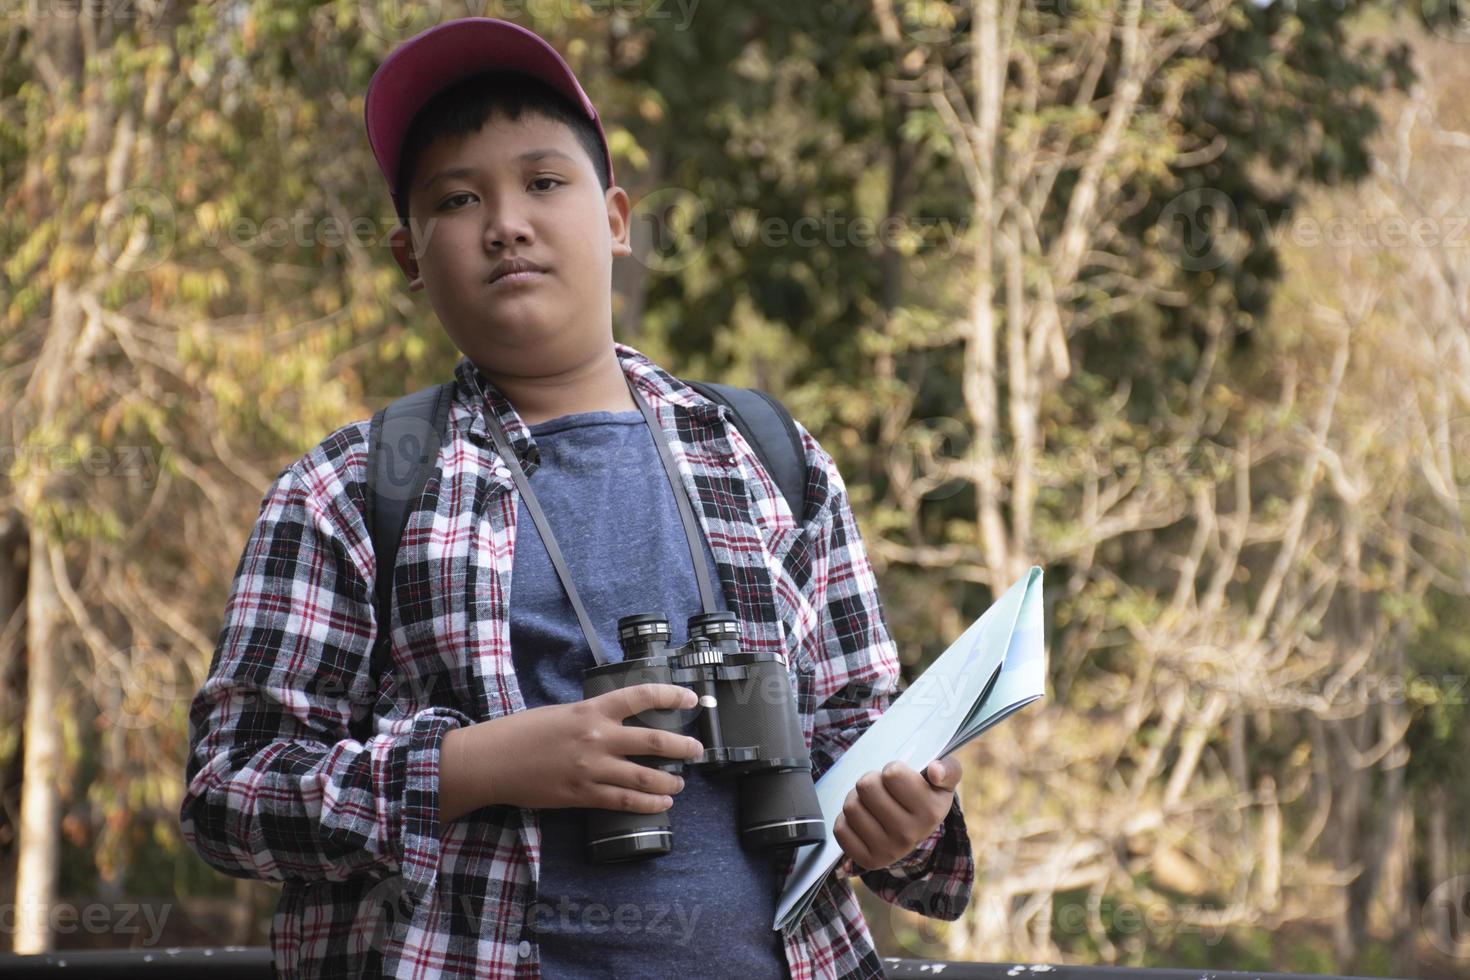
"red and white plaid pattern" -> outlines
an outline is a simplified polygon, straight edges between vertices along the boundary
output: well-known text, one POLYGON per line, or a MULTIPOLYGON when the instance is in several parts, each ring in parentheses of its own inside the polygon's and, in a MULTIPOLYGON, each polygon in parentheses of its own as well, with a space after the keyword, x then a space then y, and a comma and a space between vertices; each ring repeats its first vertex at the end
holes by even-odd
MULTIPOLYGON (((341 427, 281 473, 267 492, 239 562, 207 679, 191 704, 182 833, 205 861, 226 874, 284 883, 271 933, 280 977, 344 976, 534 978, 540 975, 538 950, 525 931, 541 844, 537 811, 504 805, 478 809, 438 833, 438 750, 446 730, 524 709, 511 660, 508 607, 517 492, 488 435, 484 413, 496 412, 519 456, 534 447, 531 434, 509 403, 468 358, 462 358, 440 463, 408 521, 394 571, 393 666, 374 687, 368 660, 375 632, 373 549, 364 523, 367 420, 341 427)), ((616 356, 660 419, 715 559, 726 599, 740 617, 746 649, 785 652, 796 675, 799 711, 817 777, 889 706, 900 672, 874 580, 835 462, 802 427, 809 471, 804 515, 795 516, 728 414, 630 347, 618 344, 616 356)), ((939 919, 955 920, 969 903, 975 867, 958 797, 943 824, 910 857, 861 877, 886 902, 939 919)), ((882 976, 881 963, 847 877, 833 873, 804 918, 783 937, 793 979, 882 976)), ((779 860, 778 883, 792 867, 789 853, 779 860)), ((716 965, 700 964, 699 975, 717 975, 716 965)))

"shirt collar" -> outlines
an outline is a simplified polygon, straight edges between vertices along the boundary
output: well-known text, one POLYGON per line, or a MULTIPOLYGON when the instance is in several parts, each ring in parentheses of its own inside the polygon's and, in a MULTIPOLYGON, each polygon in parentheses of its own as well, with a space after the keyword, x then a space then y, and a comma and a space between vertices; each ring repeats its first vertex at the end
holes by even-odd
MULTIPOLYGON (((487 413, 493 413, 502 425, 513 450, 529 474, 539 462, 539 454, 530 430, 508 399, 468 356, 463 356, 454 368, 458 398, 468 409, 466 435, 480 444, 493 445, 487 424, 487 413)), ((705 420, 723 415, 724 407, 714 404, 667 372, 635 348, 615 341, 614 349, 624 375, 630 379, 657 412, 662 405, 670 406, 676 414, 689 414, 705 420)))

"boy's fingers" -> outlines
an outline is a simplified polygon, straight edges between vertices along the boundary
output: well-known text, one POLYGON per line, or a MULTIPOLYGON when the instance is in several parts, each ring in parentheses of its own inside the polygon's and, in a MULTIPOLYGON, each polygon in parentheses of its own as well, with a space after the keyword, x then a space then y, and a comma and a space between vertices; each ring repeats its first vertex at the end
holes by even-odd
POLYGON ((607 747, 612 754, 626 757, 650 755, 682 760, 690 760, 698 757, 703 751, 703 747, 697 739, 684 735, 642 726, 622 726, 608 743, 607 747))
POLYGON ((883 816, 873 812, 860 792, 856 790, 850 793, 839 816, 859 840, 868 843, 874 843, 882 840, 889 836, 889 831, 882 822, 883 816))
POLYGON ((895 762, 885 766, 881 772, 881 785, 901 808, 911 814, 918 815, 926 813, 933 805, 934 790, 926 780, 928 770, 922 775, 904 764, 895 762))
POLYGON ((683 790, 686 780, 681 776, 625 760, 619 760, 599 778, 605 784, 654 796, 675 796, 683 790))
POLYGON ((621 719, 652 709, 692 708, 698 703, 696 695, 689 689, 672 684, 646 683, 621 688, 599 696, 598 700, 606 700, 614 712, 613 718, 621 719))
POLYGON ((644 793, 624 787, 607 784, 598 787, 597 808, 625 812, 656 814, 664 811, 672 807, 672 797, 664 795, 644 793))
MULTIPOLYGON (((905 833, 905 827, 913 818, 912 812, 908 811, 902 798, 894 793, 888 782, 880 773, 876 779, 870 779, 866 776, 860 779, 855 789, 859 804, 875 822, 882 834, 893 839, 902 839, 905 833)), ((910 769, 907 776, 917 781, 922 781, 910 769)), ((849 821, 855 823, 849 811, 849 821)))
POLYGON ((957 788, 962 774, 962 766, 958 759, 951 755, 947 755, 930 763, 925 772, 927 780, 934 788, 944 790, 953 790, 957 788))
POLYGON ((848 823, 845 814, 839 814, 834 824, 834 837, 850 861, 855 872, 858 868, 869 868, 872 857, 866 847, 848 823))

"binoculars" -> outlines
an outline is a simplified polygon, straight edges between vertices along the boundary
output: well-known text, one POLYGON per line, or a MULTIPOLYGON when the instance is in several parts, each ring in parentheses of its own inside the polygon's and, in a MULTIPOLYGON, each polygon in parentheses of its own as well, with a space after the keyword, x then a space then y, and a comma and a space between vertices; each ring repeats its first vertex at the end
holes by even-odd
MULTIPOLYGON (((624 659, 584 670, 584 697, 590 698, 625 687, 648 683, 674 684, 690 688, 698 697, 698 737, 705 750, 697 760, 633 755, 631 761, 679 775, 687 764, 721 777, 738 777, 739 840, 749 849, 766 851, 824 841, 825 829, 785 658, 781 655, 742 651, 737 616, 730 611, 696 614, 688 619, 688 643, 671 648, 668 620, 660 614, 646 613, 620 617, 617 631, 624 659)), ((673 830, 667 812, 646 814, 588 808, 585 844, 592 863, 625 862, 667 854, 673 847, 673 830)), ((653 709, 623 720, 626 724, 680 733, 684 725, 681 709, 653 709)))

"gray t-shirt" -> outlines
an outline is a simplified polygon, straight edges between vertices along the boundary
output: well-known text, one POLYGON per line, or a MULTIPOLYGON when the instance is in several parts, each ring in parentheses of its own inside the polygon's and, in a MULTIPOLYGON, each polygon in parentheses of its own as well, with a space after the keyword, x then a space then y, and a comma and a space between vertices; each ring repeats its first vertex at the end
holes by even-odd
MULTIPOLYGON (((685 786, 668 812, 675 840, 670 853, 642 861, 597 865, 586 861, 582 809, 546 809, 539 812, 542 840, 537 900, 528 910, 530 932, 539 944, 543 975, 550 980, 590 977, 738 977, 742 980, 789 977, 780 936, 771 929, 776 901, 773 855, 745 850, 739 842, 737 816, 739 780, 717 779, 686 765, 685 786)), ((660 612, 669 620, 673 643, 686 642, 688 616, 701 612, 698 591, 675 500, 651 434, 639 411, 598 412, 567 415, 532 426, 541 464, 529 478, 609 661, 622 661, 615 621, 633 613, 660 612)), ((582 700, 582 671, 594 663, 573 611, 524 502, 519 503, 510 603, 512 657, 526 708, 582 700)), ((719 609, 728 609, 717 578, 713 583, 719 609)), ((715 566, 707 544, 701 538, 711 575, 715 566)))

